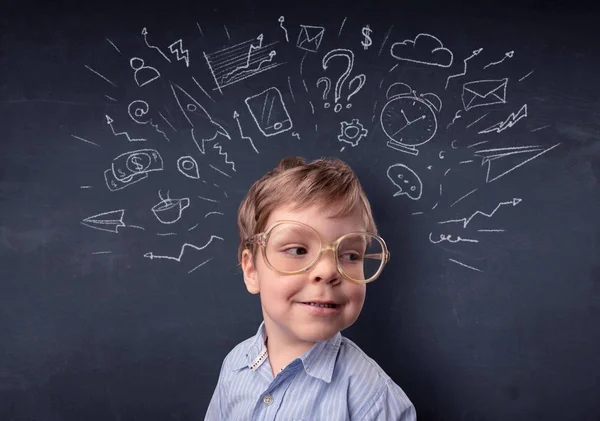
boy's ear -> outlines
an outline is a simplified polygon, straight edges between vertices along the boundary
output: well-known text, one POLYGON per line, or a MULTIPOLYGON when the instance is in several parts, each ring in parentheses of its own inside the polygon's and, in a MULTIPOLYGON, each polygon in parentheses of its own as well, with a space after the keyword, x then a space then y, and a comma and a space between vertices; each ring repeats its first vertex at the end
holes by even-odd
POLYGON ((244 281, 246 285, 248 291, 252 294, 257 294, 260 292, 260 288, 258 280, 258 274, 253 260, 253 256, 250 250, 247 249, 243 251, 241 264, 244 276, 244 281))

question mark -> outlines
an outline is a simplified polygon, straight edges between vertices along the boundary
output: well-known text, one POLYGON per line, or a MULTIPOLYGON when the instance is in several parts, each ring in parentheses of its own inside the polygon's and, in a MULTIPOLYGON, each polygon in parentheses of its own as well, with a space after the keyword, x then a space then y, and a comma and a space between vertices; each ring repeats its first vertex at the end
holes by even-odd
MULTIPOLYGON (((330 90, 331 86, 331 80, 327 77, 322 77, 317 81, 316 86, 318 87, 323 81, 325 84, 325 90, 324 90, 322 99, 326 101, 327 100, 327 96, 330 90)), ((330 108, 330 103, 326 102, 325 101, 324 108, 330 108)))
POLYGON ((358 83, 358 87, 351 92, 348 96, 347 99, 348 103, 346 107, 348 109, 352 107, 352 104, 349 102, 351 97, 360 91, 366 82, 366 76, 363 74, 361 74, 356 76, 348 83, 349 89, 352 89, 352 85, 357 81, 358 83))
MULTIPOLYGON (((335 90, 335 104, 334 111, 338 112, 342 109, 342 105, 338 103, 341 96, 341 89, 346 80, 350 74, 353 68, 354 58, 354 54, 351 50, 347 49, 334 49, 328 53, 323 57, 322 64, 323 69, 325 70, 328 68, 329 62, 332 58, 337 57, 341 57, 345 58, 348 62, 347 68, 338 79, 336 83, 335 90)), ((361 88, 362 84, 358 87, 361 88)))

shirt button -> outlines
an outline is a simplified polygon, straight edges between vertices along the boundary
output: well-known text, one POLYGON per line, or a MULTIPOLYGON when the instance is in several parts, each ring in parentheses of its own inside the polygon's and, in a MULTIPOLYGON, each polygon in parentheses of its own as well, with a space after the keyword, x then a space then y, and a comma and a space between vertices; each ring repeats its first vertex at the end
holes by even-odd
POLYGON ((268 406, 272 404, 274 402, 274 398, 269 394, 268 394, 263 397, 263 403, 268 406))

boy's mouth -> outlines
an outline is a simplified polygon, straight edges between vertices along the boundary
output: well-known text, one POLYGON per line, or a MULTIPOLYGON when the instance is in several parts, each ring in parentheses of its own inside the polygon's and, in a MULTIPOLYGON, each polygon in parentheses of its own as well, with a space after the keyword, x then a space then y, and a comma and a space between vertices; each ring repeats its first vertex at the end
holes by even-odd
POLYGON ((318 307, 325 308, 338 308, 339 306, 340 305, 330 302, 302 302, 302 304, 318 307))

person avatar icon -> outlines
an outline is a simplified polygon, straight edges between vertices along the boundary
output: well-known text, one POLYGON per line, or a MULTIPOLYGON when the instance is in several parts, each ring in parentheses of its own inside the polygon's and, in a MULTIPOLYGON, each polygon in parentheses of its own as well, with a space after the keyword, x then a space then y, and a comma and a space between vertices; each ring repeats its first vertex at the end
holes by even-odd
POLYGON ((157 69, 151 66, 146 66, 144 60, 138 57, 134 57, 130 59, 130 65, 134 71, 134 78, 138 87, 142 87, 150 83, 160 77, 160 74, 157 69))

